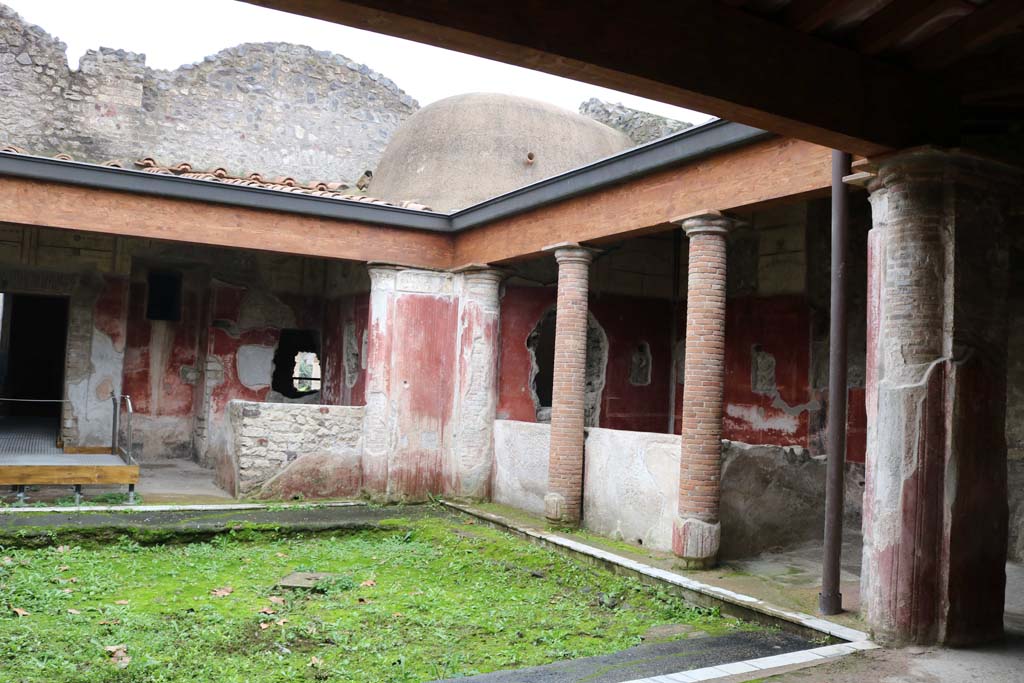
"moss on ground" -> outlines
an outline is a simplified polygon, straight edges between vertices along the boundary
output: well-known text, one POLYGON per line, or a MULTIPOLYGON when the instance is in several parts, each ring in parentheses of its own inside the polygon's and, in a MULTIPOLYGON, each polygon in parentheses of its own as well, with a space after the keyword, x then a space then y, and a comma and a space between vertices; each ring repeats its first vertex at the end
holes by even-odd
POLYGON ((258 529, 237 530, 200 543, 146 546, 126 539, 104 549, 71 544, 45 548, 0 548, 0 680, 61 682, 282 681, 411 682, 458 676, 613 652, 638 644, 643 631, 658 624, 687 623, 713 635, 753 626, 687 605, 678 597, 567 558, 465 518, 392 519, 382 530, 293 536, 269 535, 258 529), (274 588, 278 580, 293 571, 333 572, 340 577, 308 591, 274 588))

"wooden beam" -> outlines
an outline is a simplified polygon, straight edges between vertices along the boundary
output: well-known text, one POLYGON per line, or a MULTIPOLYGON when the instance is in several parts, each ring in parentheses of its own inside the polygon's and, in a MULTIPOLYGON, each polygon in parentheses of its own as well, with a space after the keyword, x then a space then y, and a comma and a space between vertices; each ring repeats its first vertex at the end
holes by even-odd
POLYGON ((106 484, 136 484, 139 479, 139 467, 134 465, 20 465, 18 466, 0 466, 0 485, 70 485, 79 484, 83 485, 106 484))
POLYGON ((843 15, 852 8, 863 4, 863 0, 794 0, 785 8, 785 23, 802 32, 812 32, 843 15))
POLYGON ((870 55, 879 54, 900 43, 937 17, 951 15, 962 16, 972 12, 976 7, 966 0, 895 0, 866 19, 855 32, 854 43, 861 52, 870 55))
POLYGON ((897 67, 869 60, 859 54, 712 0, 635 0, 627 10, 609 0, 528 0, 482 3, 477 0, 246 0, 252 3, 447 48, 591 83, 701 111, 786 135, 865 155, 925 142, 948 143, 956 132, 955 98, 947 95, 942 85, 897 67))
POLYGON ((914 65, 921 69, 937 69, 953 64, 977 49, 1008 33, 1019 32, 1024 21, 1024 3, 1020 0, 991 0, 949 27, 918 46, 911 55, 914 65))
POLYGON ((705 209, 732 210, 828 191, 831 180, 831 150, 808 142, 778 138, 722 153, 681 167, 660 172, 626 183, 508 218, 458 234, 455 241, 455 264, 499 262, 538 254, 545 245, 564 241, 580 242, 618 239, 659 229, 670 229, 669 221, 678 216, 705 209))
POLYGON ((362 261, 378 261, 429 268, 446 268, 452 258, 452 241, 449 235, 262 210, 51 183, 0 175, 0 221, 64 229, 89 231, 118 235, 362 261))

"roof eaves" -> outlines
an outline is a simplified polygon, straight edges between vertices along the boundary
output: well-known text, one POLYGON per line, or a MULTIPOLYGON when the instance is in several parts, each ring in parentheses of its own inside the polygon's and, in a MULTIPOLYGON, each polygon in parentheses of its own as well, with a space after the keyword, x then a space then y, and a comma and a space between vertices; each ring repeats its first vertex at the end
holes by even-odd
POLYGON ((697 160, 704 157, 775 136, 769 132, 729 121, 715 120, 644 145, 546 179, 479 203, 450 214, 454 231, 458 232, 489 222, 558 202, 608 186, 622 183, 650 173, 697 160))
POLYGON ((101 165, 5 152, 0 152, 0 174, 36 180, 177 199, 209 202, 256 209, 296 213, 333 219, 449 233, 452 229, 449 217, 444 214, 369 202, 282 191, 264 187, 211 182, 207 180, 167 174, 146 172, 101 165))

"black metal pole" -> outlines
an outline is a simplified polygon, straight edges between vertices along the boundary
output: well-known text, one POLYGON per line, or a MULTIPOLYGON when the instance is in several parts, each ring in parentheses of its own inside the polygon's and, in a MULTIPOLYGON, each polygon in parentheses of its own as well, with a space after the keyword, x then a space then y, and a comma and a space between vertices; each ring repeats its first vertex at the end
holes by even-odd
POLYGON ((851 156, 847 153, 833 150, 832 154, 831 231, 831 272, 829 378, 827 420, 827 446, 828 450, 822 591, 819 595, 819 608, 822 614, 830 615, 842 612, 842 596, 840 590, 840 571, 844 501, 844 476, 846 441, 847 401, 847 324, 846 267, 848 215, 848 192, 842 178, 850 173, 851 156))

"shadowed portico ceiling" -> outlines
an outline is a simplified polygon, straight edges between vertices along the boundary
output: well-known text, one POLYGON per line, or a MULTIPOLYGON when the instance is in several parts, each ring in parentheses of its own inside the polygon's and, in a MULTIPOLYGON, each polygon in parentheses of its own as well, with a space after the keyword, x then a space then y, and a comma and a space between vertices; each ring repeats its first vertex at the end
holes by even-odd
POLYGON ((252 3, 453 49, 642 95, 783 134, 866 155, 919 144, 958 144, 962 135, 1018 133, 1024 110, 1024 0, 634 0, 628 3, 593 0, 518 0, 514 2, 482 2, 475 0, 245 0, 252 3))

